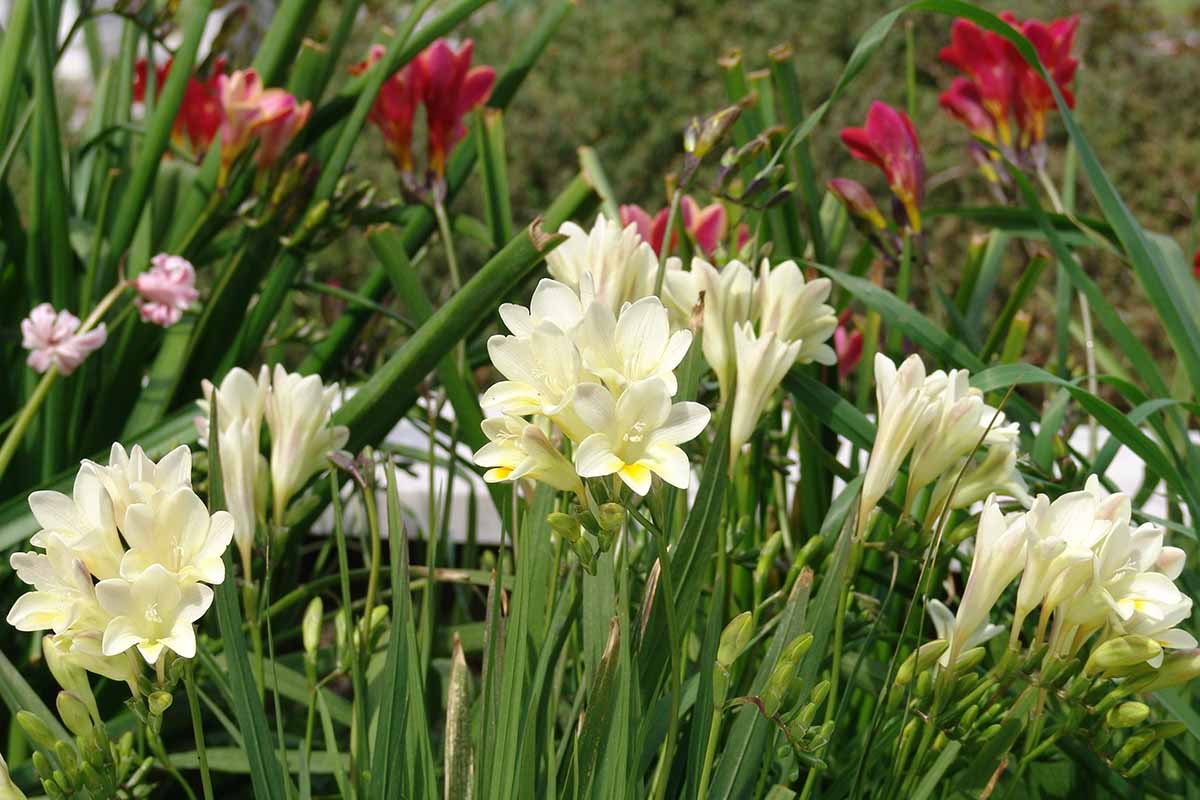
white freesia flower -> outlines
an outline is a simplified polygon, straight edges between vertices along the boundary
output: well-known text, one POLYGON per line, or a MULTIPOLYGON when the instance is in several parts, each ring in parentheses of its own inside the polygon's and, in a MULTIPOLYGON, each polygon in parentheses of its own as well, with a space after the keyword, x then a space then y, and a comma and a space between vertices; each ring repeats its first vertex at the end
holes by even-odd
POLYGON ((709 422, 710 413, 707 408, 691 401, 672 404, 666 385, 655 377, 631 383, 617 400, 601 384, 587 383, 578 386, 574 403, 579 419, 593 431, 575 450, 575 469, 581 477, 599 477, 615 474, 638 495, 645 495, 650 489, 652 472, 674 487, 687 489, 690 479, 690 466, 687 456, 678 446, 696 437, 709 422))
POLYGON ((585 276, 590 275, 595 300, 604 304, 615 313, 627 302, 632 302, 653 293, 658 269, 658 259, 650 245, 641 239, 634 224, 621 229, 621 225, 600 214, 590 232, 571 222, 563 223, 558 232, 567 236, 566 240, 546 256, 548 270, 554 279, 579 292, 585 276))
POLYGON ((1025 563, 1026 539, 1024 514, 1014 514, 1006 518, 993 496, 987 500, 980 517, 970 572, 956 613, 953 627, 946 637, 949 642, 947 664, 952 664, 978 631, 985 626, 992 609, 1005 589, 1021 571, 1025 563))
POLYGON ((686 355, 691 344, 693 334, 685 329, 671 333, 667 309, 657 297, 649 296, 624 306, 618 318, 605 304, 594 302, 587 307, 582 323, 576 331, 575 340, 587 371, 597 376, 613 391, 619 394, 629 383, 652 377, 661 378, 671 395, 675 394, 677 386, 674 370, 686 355))
POLYGON ((264 364, 256 379, 240 367, 232 369, 217 388, 205 380, 202 385, 205 399, 199 403, 202 414, 196 422, 203 436, 207 436, 212 402, 217 402, 221 472, 226 505, 235 520, 234 533, 245 575, 250 575, 251 551, 259 519, 265 516, 266 496, 262 489, 269 466, 260 451, 261 427, 270 391, 269 369, 264 364))
POLYGON ((568 437, 578 442, 586 432, 575 418, 571 406, 574 391, 580 383, 592 379, 584 373, 581 356, 571 338, 553 323, 542 322, 525 338, 497 335, 489 339, 488 348, 494 367, 509 380, 496 383, 487 390, 481 400, 484 410, 517 416, 539 414, 553 419, 568 437))
POLYGON ((832 307, 826 303, 833 286, 827 277, 806 281, 802 271, 794 261, 787 261, 772 267, 765 258, 760 265, 760 273, 756 288, 757 300, 760 311, 760 332, 774 333, 783 341, 801 343, 796 358, 800 363, 836 364, 838 358, 833 348, 827 343, 837 327, 837 318, 832 307))
POLYGON ((910 355, 897 370, 895 363, 882 354, 875 354, 875 372, 877 407, 877 430, 863 484, 858 524, 860 537, 865 528, 871 512, 894 481, 904 460, 918 440, 924 435, 936 412, 931 406, 925 390, 925 366, 918 355, 910 355))
POLYGON ((155 563, 131 580, 118 578, 101 581, 96 586, 96 595, 100 604, 112 617, 103 634, 102 651, 105 656, 115 656, 135 646, 148 664, 154 664, 166 648, 183 657, 190 658, 195 655, 196 644, 193 623, 201 617, 211 604, 213 597, 212 589, 201 583, 180 583, 178 577, 161 565, 155 563))
MULTIPOLYGON (((937 599, 930 599, 927 610, 936 632, 937 639, 949 641, 955 634, 955 614, 943 603, 937 599)), ((1003 626, 990 623, 986 622, 974 631, 962 641, 959 652, 964 652, 984 643, 1003 632, 1003 626)), ((948 667, 950 663, 950 654, 948 648, 939 659, 939 665, 944 668, 948 667)))
POLYGON ((172 491, 178 488, 191 486, 191 453, 187 446, 182 445, 172 450, 157 462, 153 462, 139 445, 134 445, 128 453, 119 443, 114 443, 111 448, 108 466, 102 466, 90 461, 83 461, 84 466, 94 469, 107 489, 112 501, 114 519, 119 527, 123 522, 125 511, 129 505, 144 501, 159 491, 172 491))
POLYGON ((164 566, 183 582, 200 581, 211 584, 220 584, 225 578, 223 555, 233 537, 235 524, 233 516, 227 511, 218 511, 210 515, 206 506, 191 489, 182 488, 169 493, 159 493, 146 503, 131 505, 126 514, 123 533, 130 547, 121 561, 120 570, 122 578, 131 579, 155 564, 164 566))
POLYGON ((774 333, 756 334, 751 324, 747 322, 734 326, 734 341, 737 375, 736 388, 733 400, 730 436, 730 464, 734 462, 742 447, 749 439, 767 404, 800 351, 801 341, 784 342, 774 333))
POLYGON ((954 492, 950 502, 950 509, 965 509, 993 494, 1014 498, 1027 508, 1034 502, 1027 485, 1017 466, 1018 450, 1015 442, 995 444, 987 448, 984 458, 971 464, 959 480, 965 460, 960 461, 942 474, 935 485, 926 516, 927 521, 936 520, 943 510, 948 496, 954 492))
POLYGON ((118 534, 112 499, 101 478, 93 468, 85 463, 76 476, 71 497, 52 491, 38 491, 31 493, 28 500, 32 513, 42 529, 32 537, 31 542, 35 547, 46 547, 50 535, 58 537, 66 548, 83 561, 92 574, 102 577, 116 576, 123 551, 118 534))
POLYGON ((672 328, 677 329, 691 328, 694 312, 701 298, 698 269, 683 270, 681 258, 673 256, 667 259, 663 287, 661 295, 664 304, 668 310, 672 328))
MULTIPOLYGON (((518 337, 528 337, 541 323, 551 323, 568 335, 578 326, 584 315, 584 304, 581 300, 579 290, 553 279, 542 279, 536 287, 528 307, 510 303, 502 304, 499 309, 501 319, 512 334, 518 337)), ((591 276, 584 276, 585 295, 591 292, 591 276)))
POLYGON ((51 533, 44 537, 41 545, 46 553, 24 552, 13 553, 9 562, 20 580, 32 586, 35 590, 21 595, 14 603, 7 615, 7 623, 22 631, 52 630, 56 633, 62 633, 77 625, 85 626, 103 618, 103 613, 97 605, 91 576, 86 565, 59 535, 51 533))
POLYGON ((573 465, 554 445, 540 428, 517 417, 503 415, 483 421, 482 430, 490 441, 474 454, 475 464, 489 468, 483 478, 489 482, 512 481, 527 478, 542 482, 562 491, 570 491, 582 495, 583 487, 573 465))
MULTIPOLYGON (((135 686, 137 678, 134 662, 124 653, 112 656, 105 656, 102 651, 102 629, 97 629, 61 634, 57 634, 45 637, 43 641, 51 640, 63 659, 68 661, 89 672, 135 686)), ((106 613, 102 624, 106 625, 109 618, 106 613)))
POLYGON ((701 336, 703 353, 707 362, 717 376, 722 398, 731 397, 734 391, 736 359, 733 331, 736 324, 750 320, 755 292, 755 280, 752 271, 739 261, 731 261, 719 271, 704 259, 694 258, 691 271, 699 291, 704 296, 701 336))
POLYGON ((318 376, 289 373, 280 365, 275 365, 271 391, 267 399, 265 414, 271 438, 271 453, 270 464, 274 519, 277 524, 282 524, 285 510, 291 498, 313 476, 326 466, 328 455, 344 446, 350 434, 346 426, 331 426, 332 404, 338 392, 336 383, 326 387, 318 376))
MULTIPOLYGON (((1116 598, 1112 609, 1117 618, 1114 626, 1119 633, 1144 635, 1158 642, 1163 648, 1178 649, 1196 648, 1198 642, 1193 635, 1175 626, 1191 617, 1192 599, 1182 593, 1170 578, 1159 572, 1142 572, 1129 575, 1113 588, 1116 598)), ((1153 668, 1161 665, 1164 654, 1160 653, 1148 662, 1153 668)))

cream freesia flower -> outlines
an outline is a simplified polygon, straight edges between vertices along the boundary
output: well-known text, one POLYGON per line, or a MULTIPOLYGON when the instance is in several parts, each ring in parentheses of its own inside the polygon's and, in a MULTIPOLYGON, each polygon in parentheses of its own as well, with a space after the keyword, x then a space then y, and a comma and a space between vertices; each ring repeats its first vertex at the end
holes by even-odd
MULTIPOLYGON (((956 620, 955 614, 943 603, 937 599, 930 599, 927 608, 931 620, 935 628, 936 638, 949 642, 955 634, 956 620)), ((1003 626, 990 623, 986 621, 962 641, 959 652, 964 652, 984 643, 1003 632, 1003 626)), ((950 663, 950 653, 948 648, 939 658, 939 665, 944 668, 948 667, 950 663)))
POLYGON ((102 651, 105 656, 115 656, 135 646, 148 664, 154 664, 166 648, 187 659, 195 655, 196 643, 193 625, 207 610, 213 599, 212 589, 201 583, 181 583, 177 576, 159 564, 153 564, 131 580, 118 578, 99 581, 95 590, 99 604, 113 617, 104 629, 102 651))
POLYGON ((599 477, 615 474, 637 494, 644 495, 650 490, 652 474, 656 474, 669 484, 685 489, 689 486, 691 471, 687 455, 677 446, 697 437, 711 418, 708 408, 692 402, 672 403, 666 385, 659 378, 648 378, 629 384, 618 400, 602 384, 584 383, 577 388, 574 404, 578 417, 593 432, 581 442, 575 452, 576 471, 582 478, 599 477))
POLYGON ((488 340, 488 349, 494 366, 507 380, 492 385, 484 394, 481 404, 486 411, 521 416, 536 414, 551 418, 574 441, 578 441, 587 433, 575 417, 571 405, 574 392, 579 384, 592 379, 584 370, 581 357, 572 339, 553 323, 543 322, 536 327, 527 338, 496 335, 488 340))
POLYGON ((165 567, 184 582, 201 581, 211 584, 220 584, 225 578, 223 555, 233 537, 235 525, 233 516, 228 511, 218 511, 210 515, 206 506, 191 489, 181 488, 169 493, 159 493, 147 502, 130 506, 126 514, 123 534, 130 547, 120 563, 120 575, 129 581, 156 563, 165 567))
POLYGON ((280 365, 276 365, 265 410, 271 441, 270 465, 274 520, 276 524, 283 524, 284 513, 289 502, 311 477, 325 468, 329 454, 343 447, 349 439, 349 430, 344 426, 331 425, 332 405, 338 391, 337 383, 326 387, 318 376, 289 373, 280 365))
POLYGON ((757 335, 749 321, 735 325, 733 335, 737 375, 730 431, 730 465, 735 461, 743 446, 749 439, 769 401, 788 370, 793 365, 802 346, 800 341, 784 342, 773 332, 757 335))
POLYGON ((864 477, 858 522, 859 536, 865 531, 870 514, 894 481, 904 460, 918 440, 924 435, 936 412, 931 406, 925 390, 925 366, 918 355, 910 355, 897 370, 895 363, 882 354, 875 354, 875 372, 877 407, 877 431, 864 477))
MULTIPOLYGON (((567 334, 571 334, 583 319, 584 305, 580 297, 580 290, 555 280, 543 278, 535 289, 528 307, 510 303, 502 304, 499 309, 500 316, 505 325, 515 337, 528 337, 541 323, 551 323, 567 334)), ((591 283, 590 276, 585 276, 585 294, 590 292, 591 283)))
POLYGON ((961 460, 943 473, 938 479, 934 487, 926 516, 927 521, 937 520, 952 490, 949 508, 957 510, 967 508, 993 494, 1013 498, 1027 508, 1034 502, 1026 483, 1017 466, 1018 453, 1017 442, 999 443, 988 447, 982 460, 972 462, 959 480, 966 459, 961 460))
MULTIPOLYGON (((1164 649, 1188 649, 1197 647, 1197 640, 1192 634, 1176 626, 1191 617, 1193 600, 1182 593, 1170 578, 1160 572, 1141 572, 1129 575, 1109 591, 1116 597, 1111 610, 1116 618, 1114 626, 1118 633, 1144 635, 1158 642, 1164 649)), ((1163 656, 1161 652, 1147 663, 1156 668, 1162 664, 1163 656)))
POLYGON ((32 537, 31 542, 35 547, 46 547, 49 535, 54 535, 82 561, 91 573, 101 577, 111 577, 116 575, 123 551, 117 529, 112 499, 99 475, 85 463, 77 474, 71 497, 52 491, 38 491, 31 493, 28 500, 31 511, 42 529, 32 537))
POLYGON ((657 297, 649 296, 624 306, 618 317, 604 304, 596 302, 589 304, 575 335, 575 340, 587 371, 597 376, 614 392, 620 394, 629 383, 652 377, 661 378, 672 397, 678 389, 674 370, 686 355, 691 344, 693 334, 685 329, 671 333, 667 309, 657 297))
POLYGON ((704 259, 694 258, 691 273, 703 298, 701 340, 703 353, 707 362, 717 376, 722 398, 730 398, 735 390, 736 357, 732 331, 737 324, 751 319, 755 289, 755 280, 752 271, 739 261, 731 261, 719 271, 704 259))
POLYGON ((202 382, 204 400, 200 401, 201 416, 196 419, 202 437, 207 437, 212 403, 217 402, 222 481, 226 505, 236 521, 234 533, 245 575, 250 575, 252 548, 259 519, 265 517, 266 496, 263 490, 269 466, 260 449, 261 427, 270 390, 269 369, 264 365, 260 370, 257 380, 240 367, 232 369, 217 388, 207 381, 202 382))
POLYGON ((786 261, 772 267, 765 258, 761 263, 756 289, 760 332, 776 334, 783 341, 801 343, 795 360, 801 363, 837 364, 836 352, 828 343, 837 327, 837 318, 833 308, 826 302, 833 286, 827 277, 806 281, 802 271, 794 261, 786 261))
POLYGON ((991 611, 1002 593, 1024 567, 1026 546, 1024 514, 1005 516, 995 498, 991 497, 986 501, 980 517, 969 575, 956 613, 953 628, 948 633, 947 665, 952 665, 974 635, 986 625, 991 611))
POLYGON ((32 586, 35 590, 21 595, 14 603, 7 614, 7 622, 20 631, 52 630, 56 633, 63 633, 78 625, 85 626, 103 619, 104 615, 97 604, 91 575, 86 565, 58 534, 50 533, 41 540, 45 553, 27 552, 14 553, 10 558, 10 564, 21 581, 32 586))
POLYGON ((484 420, 482 428, 489 441, 473 455, 476 465, 489 468, 483 478, 488 482, 515 481, 526 478, 542 482, 562 491, 570 491, 582 495, 583 487, 573 465, 553 444, 539 427, 517 417, 504 415, 484 420))
MULTIPOLYGON (((44 637, 43 641, 51 640, 62 658, 89 672, 132 685, 131 689, 136 686, 137 674, 135 670, 136 664, 124 653, 113 656, 105 656, 102 651, 102 628, 61 634, 56 634, 44 637)), ((105 613, 102 624, 106 625, 109 618, 105 613)))
POLYGON ((118 442, 111 446, 108 466, 102 466, 86 460, 82 464, 94 470, 106 487, 112 501, 114 518, 118 526, 122 525, 126 508, 133 503, 144 502, 155 493, 191 486, 191 452, 184 444, 167 453, 158 463, 149 458, 140 445, 134 445, 128 453, 118 442))
POLYGON ((658 269, 658 259, 650 245, 641 239, 634 224, 624 227, 600 214, 589 232, 572 222, 564 222, 558 232, 567 236, 566 240, 546 256, 547 268, 553 278, 578 292, 584 284, 584 275, 590 275, 594 299, 604 304, 615 313, 627 302, 632 302, 653 293, 658 269))

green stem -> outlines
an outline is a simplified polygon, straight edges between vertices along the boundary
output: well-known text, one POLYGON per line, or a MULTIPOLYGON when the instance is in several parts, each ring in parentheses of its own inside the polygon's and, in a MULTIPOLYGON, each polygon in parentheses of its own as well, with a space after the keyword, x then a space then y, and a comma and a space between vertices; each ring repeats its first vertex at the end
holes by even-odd
POLYGON ((704 799, 707 795, 712 771, 722 718, 721 709, 714 709, 707 740, 704 759, 698 791, 696 797, 704 799))
POLYGON ((189 707, 201 776, 202 787, 205 800, 214 800, 211 776, 209 771, 208 760, 204 737, 204 731, 200 711, 193 660, 189 659, 186 662, 185 683, 189 707))
POLYGON ((434 205, 434 211, 445 252, 451 280, 451 285, 454 292, 458 292, 462 285, 456 250, 454 246, 450 222, 444 204, 441 200, 437 200, 434 205))
MULTIPOLYGON (((897 298, 907 304, 910 291, 913 261, 912 233, 906 229, 903 232, 901 257, 897 277, 895 292, 897 298)), ((887 348, 893 353, 898 352, 903 345, 903 332, 897 328, 892 328, 887 338, 887 348)))
POLYGON ((670 678, 670 687, 671 693, 668 730, 651 796, 656 800, 661 800, 665 795, 679 727, 679 710, 681 694, 680 678, 679 645, 674 603, 675 599, 672 582, 666 534, 656 528, 651 528, 656 547, 660 566, 659 579, 664 597, 669 640, 671 669, 670 678))
POLYGON ((677 187, 673 193, 662 244, 655 284, 654 295, 661 296, 666 272, 666 264, 670 254, 672 238, 683 194, 683 187, 677 187))

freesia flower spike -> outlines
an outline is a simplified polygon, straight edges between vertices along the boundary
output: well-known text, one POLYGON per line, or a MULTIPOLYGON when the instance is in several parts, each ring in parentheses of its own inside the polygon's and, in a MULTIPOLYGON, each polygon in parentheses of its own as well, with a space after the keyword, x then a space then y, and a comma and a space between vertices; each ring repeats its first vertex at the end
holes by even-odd
MULTIPOLYGON (((422 96, 422 73, 415 60, 391 75, 382 85, 367 119, 378 127, 383 136, 385 144, 397 169, 404 175, 410 175, 414 172, 412 151, 413 124, 417 108, 422 96)), ((382 45, 376 44, 371 47, 366 59, 350 69, 353 74, 361 74, 381 59, 386 49, 382 45)))
POLYGON ((444 177, 446 161, 454 146, 466 133, 463 117, 486 100, 490 94, 496 79, 494 68, 486 66, 471 68, 473 42, 468 39, 456 52, 445 39, 438 39, 419 55, 416 61, 421 74, 421 88, 427 116, 429 143, 429 169, 437 179, 444 177))

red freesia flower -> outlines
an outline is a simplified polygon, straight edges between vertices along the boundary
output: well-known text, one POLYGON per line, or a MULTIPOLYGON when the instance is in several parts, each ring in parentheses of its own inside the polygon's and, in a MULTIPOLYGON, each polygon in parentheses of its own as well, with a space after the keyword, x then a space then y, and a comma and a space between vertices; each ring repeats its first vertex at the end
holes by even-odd
POLYGON ((920 231, 920 205, 923 198, 925 171, 922 153, 915 128, 907 114, 876 100, 870 106, 865 127, 842 129, 841 138, 853 157, 875 164, 884 174, 899 207, 904 212, 905 222, 915 233, 920 231))
MULTIPOLYGON (((172 136, 179 143, 185 139, 195 153, 199 154, 206 151, 216 136, 221 123, 221 107, 218 94, 220 77, 224 71, 227 60, 219 56, 213 63, 211 74, 205 81, 193 75, 187 82, 180 108, 173 125, 172 136)), ((133 100, 144 103, 147 85, 147 61, 143 58, 136 62, 134 71, 133 100)), ((155 97, 159 95, 172 67, 173 60, 169 59, 155 68, 155 97)))
MULTIPOLYGON (((662 209, 652 218, 646 210, 635 204, 626 204, 619 207, 621 225, 626 228, 631 224, 635 225, 636 231, 643 240, 650 244, 656 254, 661 254, 661 247, 665 232, 668 213, 668 209, 662 209)), ((673 245, 678 236, 673 238, 673 245)))
MULTIPOLYGON (((1079 21, 1077 16, 1055 20, 1047 24, 1037 20, 1028 20, 1022 23, 1010 13, 1005 12, 1002 17, 1020 31, 1033 45, 1041 62, 1059 89, 1068 106, 1073 108, 1075 100, 1070 85, 1078 66, 1078 61, 1070 55, 1079 21)), ((1016 112, 1023 147, 1029 147, 1043 141, 1045 137, 1045 113, 1056 108, 1053 93, 1038 71, 1016 54, 1021 67, 1018 73, 1016 112)))
POLYGON ((960 77, 954 79, 950 88, 939 96, 939 104, 946 112, 964 125, 975 136, 994 143, 996 128, 994 120, 985 108, 977 85, 968 79, 960 77))
POLYGON ((724 207, 719 201, 702 208, 689 196, 685 195, 681 201, 680 209, 684 228, 706 257, 710 257, 724 239, 727 225, 727 215, 724 207))
POLYGON ((972 22, 960 18, 953 22, 951 30, 951 44, 940 51, 939 59, 956 67, 970 77, 975 85, 982 105, 992 118, 1001 143, 1007 145, 1011 143, 1009 117, 1014 103, 1017 80, 1017 67, 1023 61, 1012 45, 1000 35, 982 30, 972 22))
POLYGON ((429 168, 439 180, 444 174, 446 161, 453 146, 465 136, 466 130, 462 120, 465 115, 485 101, 490 94, 495 82, 495 70, 489 66, 471 67, 473 42, 468 39, 456 53, 444 39, 438 39, 421 53, 414 62, 420 74, 420 85, 427 116, 429 144, 429 168))
MULTIPOLYGON (((417 108, 422 96, 421 73, 414 60, 384 81, 367 118, 379 128, 394 163, 403 175, 413 174, 412 141, 414 120, 417 108)), ((383 46, 376 44, 371 47, 367 59, 351 68, 352 73, 359 75, 383 57, 385 50, 383 46)))

